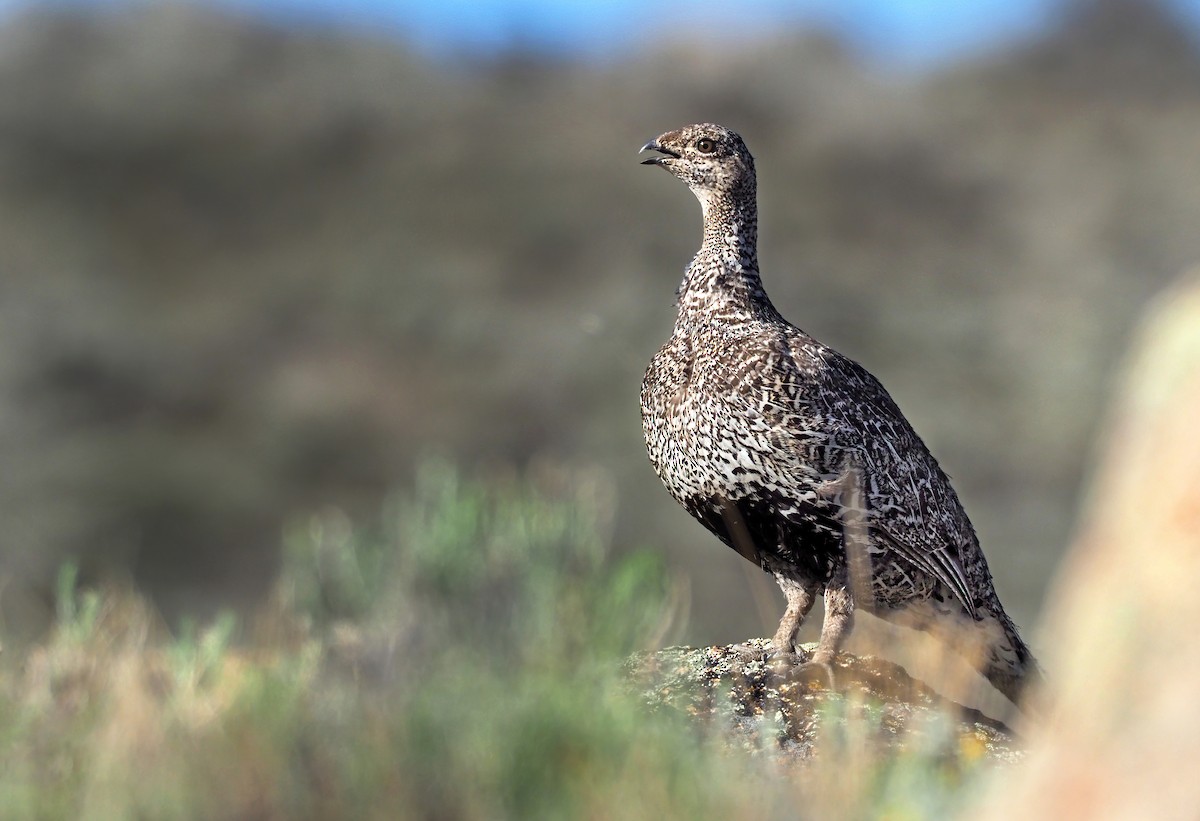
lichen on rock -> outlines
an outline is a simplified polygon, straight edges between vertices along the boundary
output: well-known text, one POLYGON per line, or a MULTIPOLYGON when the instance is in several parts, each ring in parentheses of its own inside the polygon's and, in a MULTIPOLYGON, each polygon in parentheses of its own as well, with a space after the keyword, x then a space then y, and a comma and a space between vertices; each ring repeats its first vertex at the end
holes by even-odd
MULTIPOLYGON (((651 710, 675 710, 731 745, 756 754, 774 754, 787 762, 802 763, 821 755, 828 745, 844 743, 849 736, 882 754, 916 751, 972 761, 984 759, 1014 763, 1024 756, 1020 740, 1007 725, 942 697, 894 663, 872 656, 840 653, 833 664, 834 686, 801 666, 781 664, 767 659, 768 639, 754 639, 742 644, 701 648, 677 647, 635 654, 625 662, 629 681, 651 710)), ((808 644, 803 649, 809 655, 816 645, 808 644)))

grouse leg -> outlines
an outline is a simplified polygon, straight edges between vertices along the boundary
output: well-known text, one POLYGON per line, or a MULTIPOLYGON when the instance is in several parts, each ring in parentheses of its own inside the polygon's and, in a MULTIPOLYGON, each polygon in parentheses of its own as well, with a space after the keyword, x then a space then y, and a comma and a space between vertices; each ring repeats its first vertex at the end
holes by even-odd
POLYGON ((787 599, 787 606, 771 644, 770 655, 780 659, 797 660, 795 643, 796 637, 803 622, 815 601, 817 589, 816 585, 806 585, 779 575, 777 579, 787 599))
POLYGON ((833 662, 844 641, 853 627, 854 600, 848 588, 843 573, 842 578, 826 587, 824 598, 825 614, 818 646, 811 657, 799 670, 804 675, 816 674, 825 676, 832 690, 836 687, 833 662))
POLYGON ((765 652, 760 645, 750 643, 734 645, 733 649, 747 661, 770 662, 773 666, 790 669, 798 665, 801 657, 796 652, 795 640, 806 616, 814 604, 819 587, 817 583, 804 583, 778 575, 777 580, 787 599, 787 606, 776 632, 765 652))

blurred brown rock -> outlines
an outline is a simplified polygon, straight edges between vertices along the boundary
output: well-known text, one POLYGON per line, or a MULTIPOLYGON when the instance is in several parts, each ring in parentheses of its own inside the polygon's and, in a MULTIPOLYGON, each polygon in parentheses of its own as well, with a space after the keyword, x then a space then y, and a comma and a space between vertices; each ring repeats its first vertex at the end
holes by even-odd
POLYGON ((1045 696, 1049 719, 1030 728, 1033 749, 1025 766, 1002 786, 1003 800, 990 805, 989 817, 1010 818, 1017 806, 1021 817, 1065 819, 1185 819, 1200 814, 1200 782, 1195 775, 1200 753, 1200 643, 1195 636, 1200 613, 1200 271, 1195 271, 1161 297, 1150 311, 1129 360, 1106 431, 1103 451, 1072 549, 1050 594, 1044 648, 1050 686, 1045 696))

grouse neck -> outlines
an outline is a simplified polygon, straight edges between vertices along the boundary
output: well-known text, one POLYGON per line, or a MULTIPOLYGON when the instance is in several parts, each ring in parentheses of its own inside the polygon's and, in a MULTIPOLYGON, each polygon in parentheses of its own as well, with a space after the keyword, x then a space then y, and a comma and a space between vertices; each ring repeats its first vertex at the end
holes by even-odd
POLYGON ((757 214, 754 194, 752 190, 737 198, 723 197, 700 198, 704 214, 703 238, 700 249, 687 270, 678 292, 680 313, 710 312, 717 309, 756 316, 771 305, 762 287, 757 260, 757 214))

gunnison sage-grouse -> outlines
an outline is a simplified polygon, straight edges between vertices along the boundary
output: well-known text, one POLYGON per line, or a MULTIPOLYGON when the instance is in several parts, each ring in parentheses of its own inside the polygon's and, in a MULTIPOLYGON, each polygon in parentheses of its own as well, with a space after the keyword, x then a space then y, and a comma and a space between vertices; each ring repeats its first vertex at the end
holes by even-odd
POLYGON ((703 206, 703 240, 678 289, 678 315, 671 337, 650 362, 641 390, 643 428, 650 461, 671 495, 713 534, 778 580, 788 604, 772 643, 771 656, 796 660, 795 637, 816 596, 823 592, 825 615, 818 646, 807 663, 827 670, 851 628, 856 607, 893 622, 932 633, 964 655, 1002 693, 1016 703, 1024 684, 1040 678, 1037 662, 999 601, 975 531, 945 473, 879 381, 861 366, 783 319, 763 289, 757 262, 756 174, 753 158, 738 134, 717 124, 696 124, 662 134, 641 148, 657 154, 642 163, 661 167, 687 184, 703 206))

